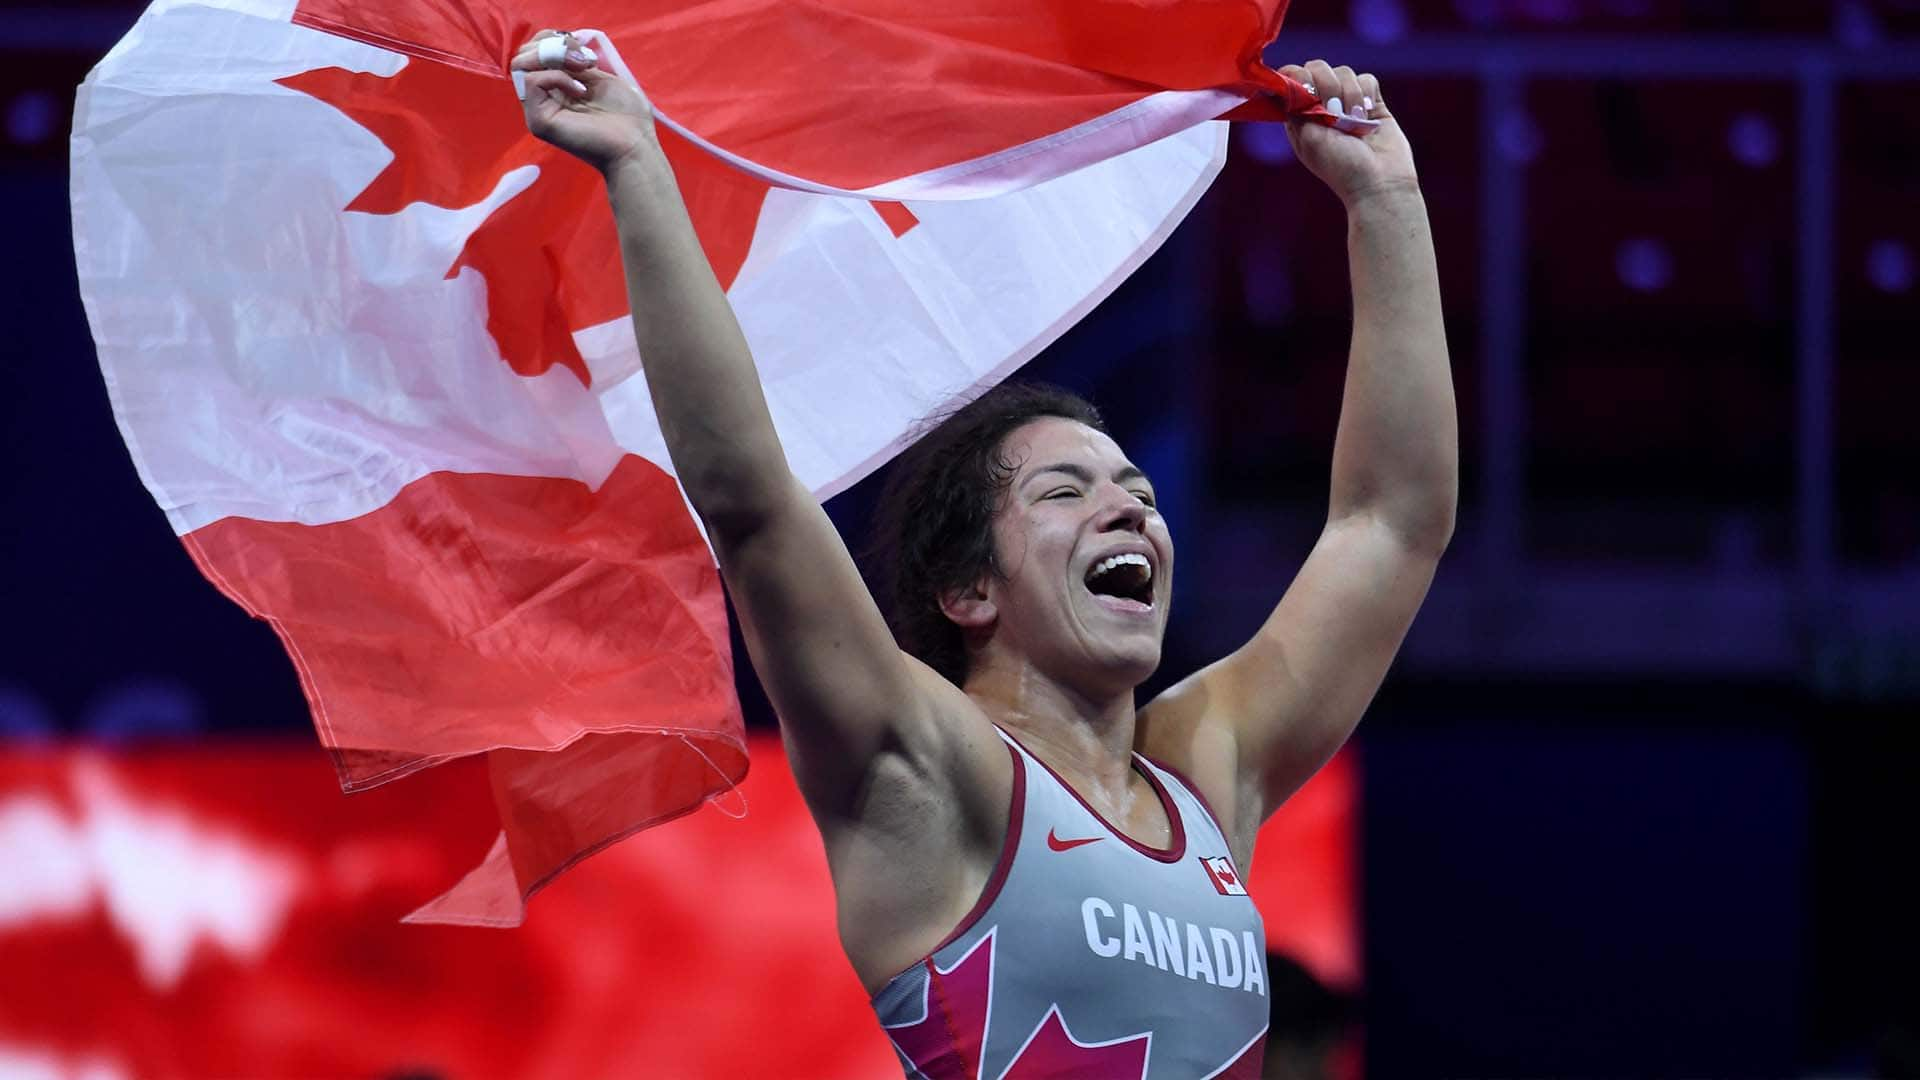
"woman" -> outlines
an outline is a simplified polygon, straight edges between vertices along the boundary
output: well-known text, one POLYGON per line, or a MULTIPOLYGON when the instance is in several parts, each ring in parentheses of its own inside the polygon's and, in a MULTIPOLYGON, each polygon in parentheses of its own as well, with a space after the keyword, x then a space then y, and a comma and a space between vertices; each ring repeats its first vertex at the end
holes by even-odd
POLYGON ((1423 597, 1452 529, 1457 481, 1455 418, 1431 241, 1410 150, 1374 78, 1318 61, 1283 72, 1314 88, 1332 110, 1381 121, 1365 138, 1298 122, 1289 128, 1298 158, 1333 189, 1347 209, 1355 327, 1325 531, 1291 587, 1253 640, 1139 708, 1133 692, 1159 664, 1175 551, 1146 479, 1077 398, 1022 386, 987 394, 928 435, 896 468, 900 621, 914 652, 901 650, 823 510, 787 468, 745 342, 696 239, 642 97, 569 40, 563 69, 543 69, 535 38, 517 54, 530 130, 602 171, 618 226, 639 353, 677 475, 704 524, 737 608, 754 666, 778 713, 791 764, 826 844, 844 948, 911 1075, 1255 1075, 1267 1012, 1260 919, 1238 883, 1260 822, 1344 743, 1376 689, 1423 597))

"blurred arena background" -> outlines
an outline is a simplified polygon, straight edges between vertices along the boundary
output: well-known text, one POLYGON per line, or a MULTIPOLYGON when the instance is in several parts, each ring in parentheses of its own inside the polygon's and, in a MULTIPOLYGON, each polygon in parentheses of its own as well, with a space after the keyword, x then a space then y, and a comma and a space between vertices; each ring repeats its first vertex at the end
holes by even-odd
MULTIPOLYGON (((1265 833, 1253 875, 1273 944, 1299 963, 1299 993, 1275 997, 1302 1050, 1282 1076, 1831 1077, 1920 1075, 1920 766, 1920 0, 1297 0, 1270 63, 1320 56, 1378 73, 1417 150, 1440 256, 1462 420, 1464 487, 1458 536, 1396 669, 1349 752, 1265 833)), ((351 799, 339 795, 278 641, 202 581, 136 477, 111 418, 74 280, 66 197, 66 140, 75 85, 140 12, 119 1, 10 2, 0 13, 4 500, 0 537, 0 1076, 880 1076, 890 1058, 836 949, 819 845, 800 811, 756 687, 741 688, 760 736, 746 822, 707 810, 596 857, 533 902, 528 927, 507 932, 401 927, 397 917, 475 861, 490 840, 455 828, 485 778, 453 767, 351 799)), ((1157 484, 1183 558, 1166 664, 1150 690, 1239 644, 1282 591, 1319 529, 1349 325, 1339 205, 1291 160, 1282 130, 1245 127, 1215 188, 1151 263, 1026 372, 1090 393, 1157 484)), ((875 484, 869 480, 829 506, 858 544, 875 484)))

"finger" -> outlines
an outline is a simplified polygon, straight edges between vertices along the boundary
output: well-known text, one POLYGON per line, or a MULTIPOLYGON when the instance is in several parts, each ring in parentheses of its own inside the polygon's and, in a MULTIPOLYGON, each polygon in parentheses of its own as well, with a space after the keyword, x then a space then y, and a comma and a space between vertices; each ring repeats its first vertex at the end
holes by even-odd
MULTIPOLYGON (((1333 69, 1334 76, 1339 80, 1338 96, 1345 107, 1344 114, 1359 119, 1365 119, 1367 115, 1366 110, 1362 103, 1362 94, 1358 76, 1350 66, 1342 65, 1333 69)), ((1330 105, 1330 111, 1340 112, 1341 110, 1330 105)))
POLYGON ((1288 114, 1286 121, 1290 126, 1300 121, 1304 113, 1313 109, 1318 102, 1316 89, 1311 82, 1311 76, 1304 66, 1297 64, 1288 64, 1275 69, 1275 73, 1287 82, 1305 91, 1305 95, 1298 95, 1290 90, 1284 93, 1276 93, 1276 97, 1285 104, 1288 114))
POLYGON ((563 106, 586 98, 590 92, 588 86, 565 71, 553 70, 534 70, 521 73, 515 80, 524 102, 531 104, 539 102, 543 98, 553 99, 563 106))
POLYGON ((1359 76, 1361 99, 1361 103, 1368 111, 1367 115, 1374 119, 1389 119, 1392 115, 1386 104, 1379 81, 1372 73, 1363 73, 1359 76))
POLYGON ((1311 75, 1304 66, 1296 64, 1288 64, 1277 69, 1277 73, 1300 84, 1311 92, 1317 92, 1311 81, 1311 75))
POLYGON ((1330 111, 1344 113, 1344 100, 1339 107, 1334 104, 1335 99, 1340 99, 1341 92, 1339 80, 1330 64, 1323 60, 1316 59, 1308 62, 1305 66, 1309 76, 1309 83, 1324 106, 1330 111))
POLYGON ((594 65, 597 58, 593 50, 587 47, 571 34, 564 34, 554 31, 544 31, 520 47, 509 66, 514 70, 535 70, 544 68, 562 70, 583 70, 594 65))
POLYGON ((516 51, 509 65, 509 70, 527 71, 540 70, 542 66, 539 57, 540 42, 559 35, 553 31, 543 31, 520 46, 516 51))
POLYGON ((537 48, 539 42, 547 38, 557 36, 564 36, 561 31, 553 29, 542 29, 516 47, 515 58, 537 48))
POLYGON ((599 59, 596 52, 571 34, 561 34, 555 31, 544 31, 520 47, 510 64, 510 70, 527 71, 547 69, 568 71, 576 74, 595 68, 599 59))

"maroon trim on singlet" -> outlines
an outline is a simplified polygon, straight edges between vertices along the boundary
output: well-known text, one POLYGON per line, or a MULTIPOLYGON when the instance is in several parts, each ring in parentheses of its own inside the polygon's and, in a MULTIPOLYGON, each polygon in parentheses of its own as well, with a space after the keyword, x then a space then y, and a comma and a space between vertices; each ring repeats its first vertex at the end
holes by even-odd
MULTIPOLYGON (((1152 769, 1142 767, 1139 761, 1131 761, 1135 771, 1145 777, 1155 792, 1169 820, 1171 834, 1169 847, 1162 849, 1143 844, 1112 824, 1057 772, 1040 757, 1027 750, 1022 742, 1021 748, 1095 818, 1115 836, 1143 855, 1165 863, 1177 863, 1185 856, 1186 838, 1183 820, 1177 805, 1152 769)), ((1012 742, 1018 743, 1018 739, 1005 729, 1001 729, 1012 742)))
POLYGON ((1163 762, 1141 755, 1149 763, 1173 776, 1202 807, 1223 838, 1231 842, 1221 820, 1200 788, 1182 771, 1163 762))
POLYGON ((928 951, 926 961, 958 939, 972 927, 996 899, 1008 876, 1022 835, 1026 790, 1026 770, 1018 752, 1010 745, 1006 748, 1012 760, 1013 770, 1008 823, 1001 851, 983 891, 973 907, 941 942, 928 951))

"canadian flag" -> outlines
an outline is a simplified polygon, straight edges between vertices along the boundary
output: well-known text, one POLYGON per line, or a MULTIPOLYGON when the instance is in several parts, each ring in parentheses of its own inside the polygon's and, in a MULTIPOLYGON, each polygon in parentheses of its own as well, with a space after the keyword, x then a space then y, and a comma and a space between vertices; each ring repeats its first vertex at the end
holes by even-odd
POLYGON ((1236 896, 1246 896, 1247 892, 1228 856, 1202 857, 1200 860, 1207 875, 1217 892, 1223 895, 1236 896))
MULTIPOLYGON (((671 471, 628 326, 617 246, 598 176, 526 134, 505 68, 514 46, 544 26, 569 26, 579 8, 546 0, 158 0, 80 87, 72 138, 72 207, 80 282, 114 412, 137 469, 205 576, 283 638, 345 790, 364 789, 461 756, 487 756, 499 833, 486 862, 414 919, 512 926, 532 892, 580 857, 728 790, 747 768, 718 574, 671 471)), ((1145 260, 1198 199, 1223 161, 1226 116, 1271 118, 1315 108, 1311 96, 1258 61, 1285 8, 1281 0, 1077 0, 1048 4, 684 0, 598 6, 594 19, 659 109, 663 136, 706 251, 749 338, 791 466, 824 499, 896 453, 917 417, 1005 376, 1072 324, 1145 260)))

